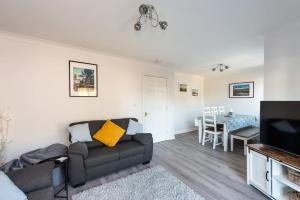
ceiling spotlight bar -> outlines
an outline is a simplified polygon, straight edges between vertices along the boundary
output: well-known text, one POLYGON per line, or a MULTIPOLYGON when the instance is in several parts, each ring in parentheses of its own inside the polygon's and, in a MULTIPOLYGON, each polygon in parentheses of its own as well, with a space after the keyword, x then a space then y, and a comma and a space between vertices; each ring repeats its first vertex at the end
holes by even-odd
POLYGON ((214 72, 216 71, 223 72, 225 70, 229 69, 229 66, 222 64, 218 64, 217 66, 212 68, 213 73, 214 72))
POLYGON ((137 31, 139 31, 141 30, 143 25, 147 23, 149 21, 152 27, 157 27, 159 26, 162 30, 166 30, 168 23, 165 21, 160 21, 158 15, 158 14, 153 5, 149 4, 148 5, 144 4, 142 4, 141 6, 140 4, 139 11, 140 15, 137 21, 134 25, 134 29, 137 31))

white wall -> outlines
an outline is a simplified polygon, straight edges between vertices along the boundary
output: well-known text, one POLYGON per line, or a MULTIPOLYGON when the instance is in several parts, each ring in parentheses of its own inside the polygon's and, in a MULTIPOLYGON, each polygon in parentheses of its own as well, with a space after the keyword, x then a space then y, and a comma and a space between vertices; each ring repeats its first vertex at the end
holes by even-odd
POLYGON ((231 72, 230 74, 226 74, 226 72, 214 77, 205 77, 204 82, 204 106, 225 106, 226 112, 230 111, 232 108, 234 112, 239 114, 256 115, 259 119, 260 105, 260 101, 263 100, 263 92, 264 88, 263 83, 263 67, 255 67, 251 68, 245 69, 235 72, 231 72), (255 81, 254 90, 254 98, 229 98, 229 83, 246 82, 250 81, 255 81))
POLYGON ((183 133, 195 130, 194 121, 195 118, 201 115, 201 111, 203 104, 203 77, 194 75, 177 72, 175 75, 175 109, 174 122, 176 134, 183 133), (179 92, 179 83, 183 84, 187 84, 188 88, 187 92, 179 92), (198 89, 199 96, 192 96, 192 89, 198 89))
POLYGON ((165 138, 174 139, 174 134, 192 130, 194 117, 202 106, 202 90, 203 85, 201 77, 176 72, 172 69, 165 67, 85 49, 10 33, 0 32, 0 111, 9 107, 13 118, 9 129, 11 141, 8 146, 6 154, 6 161, 17 157, 22 153, 54 143, 68 143, 66 128, 70 122, 85 120, 102 119, 124 117, 135 117, 142 120, 142 78, 144 74, 165 77, 168 81, 168 132, 165 138), (69 97, 69 59, 98 64, 98 98, 75 98, 69 97), (192 97, 190 87, 188 94, 178 94, 177 82, 185 81, 190 86, 199 90, 199 97, 192 97), (175 112, 174 104, 179 107, 175 112))
POLYGON ((265 100, 300 100, 300 88, 299 90, 300 82, 300 26, 281 31, 272 35, 270 35, 265 38, 265 65, 264 70, 265 78, 264 82, 265 86, 265 100))
POLYGON ((5 33, 0 33, 0 89, 1 93, 0 102, 0 111, 6 107, 10 108, 13 120, 11 121, 10 134, 12 141, 8 146, 6 156, 6 160, 12 159, 25 152, 57 142, 62 143, 67 143, 67 135, 66 128, 69 123, 74 121, 126 117, 135 117, 141 120, 142 112, 142 78, 143 74, 149 74, 168 78, 169 103, 169 114, 168 135, 166 138, 173 139, 175 130, 173 121, 174 109, 174 70, 146 63, 124 58, 72 47, 65 45, 29 38, 22 36, 5 33), (68 60, 75 60, 98 64, 99 98, 73 98, 69 97, 69 82, 68 60))

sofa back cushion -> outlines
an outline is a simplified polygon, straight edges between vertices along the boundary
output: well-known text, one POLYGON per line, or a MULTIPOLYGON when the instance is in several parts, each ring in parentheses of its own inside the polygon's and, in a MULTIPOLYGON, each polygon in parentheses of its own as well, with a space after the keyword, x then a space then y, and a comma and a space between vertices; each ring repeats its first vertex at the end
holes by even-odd
POLYGON ((78 124, 71 126, 68 127, 68 130, 71 136, 71 143, 80 142, 89 142, 93 141, 91 136, 90 133, 89 127, 88 123, 83 123, 85 124, 78 124))
MULTIPOLYGON (((93 120, 91 121, 84 121, 71 123, 69 126, 75 126, 73 125, 88 123, 89 125, 90 133, 92 137, 103 125, 106 121, 107 120, 93 120)), ((135 118, 121 118, 117 119, 111 119, 111 121, 119 126, 125 130, 125 131, 127 131, 128 126, 129 122, 130 119, 136 121, 136 122, 139 121, 135 118)), ((97 141, 92 141, 94 142, 88 142, 88 148, 98 147, 103 145, 102 143, 97 141)), ((127 132, 125 132, 121 139, 118 141, 121 142, 132 140, 132 138, 130 135, 126 135, 126 133, 127 132)), ((70 139, 71 141, 71 138, 70 139)))
POLYGON ((140 123, 130 119, 129 122, 129 123, 126 134, 129 135, 134 135, 138 133, 143 133, 143 125, 140 123))

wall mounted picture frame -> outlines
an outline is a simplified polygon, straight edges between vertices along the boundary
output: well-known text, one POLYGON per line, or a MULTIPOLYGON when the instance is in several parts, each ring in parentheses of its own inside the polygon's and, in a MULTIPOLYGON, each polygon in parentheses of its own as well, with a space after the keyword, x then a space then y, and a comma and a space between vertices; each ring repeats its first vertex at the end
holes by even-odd
POLYGON ((192 89, 192 96, 198 96, 198 89, 192 89))
POLYGON ((179 91, 182 92, 187 92, 187 84, 179 84, 179 91))
POLYGON ((98 68, 97 64, 88 63, 70 60, 69 63, 69 96, 72 97, 98 97, 98 68))
POLYGON ((242 82, 238 83, 233 83, 229 84, 229 98, 254 98, 254 82, 242 82))

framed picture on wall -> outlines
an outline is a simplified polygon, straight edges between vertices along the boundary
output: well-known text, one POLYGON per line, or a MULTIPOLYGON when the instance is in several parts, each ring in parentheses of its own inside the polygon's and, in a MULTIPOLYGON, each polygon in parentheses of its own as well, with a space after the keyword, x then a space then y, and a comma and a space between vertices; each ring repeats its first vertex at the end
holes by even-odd
POLYGON ((187 84, 179 84, 179 91, 182 92, 187 92, 187 84))
POLYGON ((243 82, 239 83, 233 83, 229 84, 229 98, 254 98, 254 82, 243 82))
POLYGON ((198 96, 198 90, 196 89, 192 89, 192 96, 198 96))
POLYGON ((69 60, 69 96, 72 97, 97 97, 98 95, 98 81, 97 64, 88 63, 69 60))

